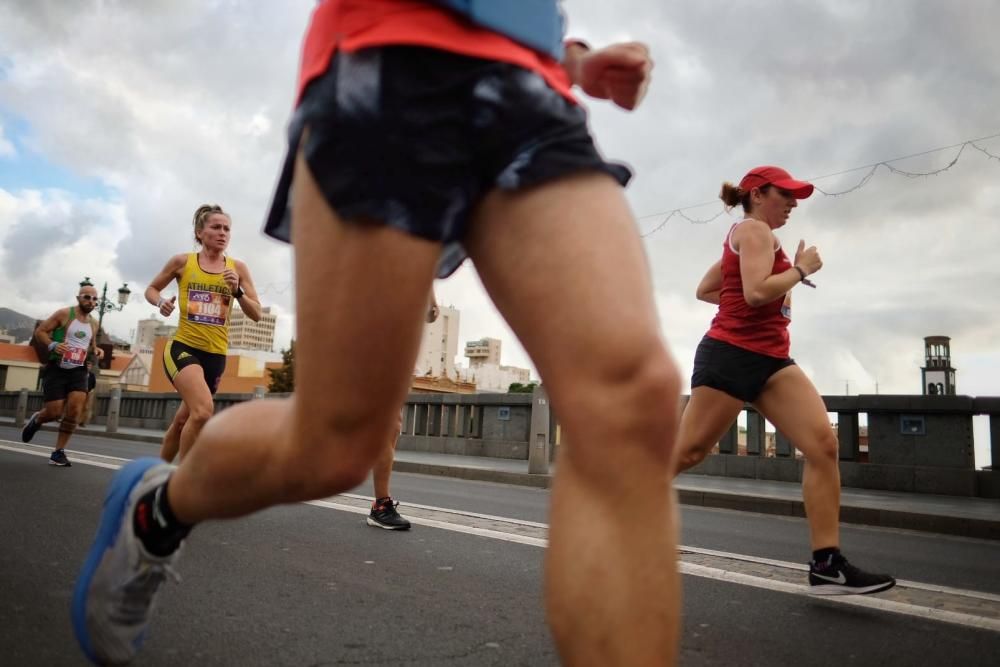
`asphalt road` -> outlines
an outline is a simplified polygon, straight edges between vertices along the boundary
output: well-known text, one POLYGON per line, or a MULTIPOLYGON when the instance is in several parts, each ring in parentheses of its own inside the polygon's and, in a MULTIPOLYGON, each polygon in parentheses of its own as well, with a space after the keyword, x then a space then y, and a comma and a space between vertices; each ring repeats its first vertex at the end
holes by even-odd
MULTIPOLYGON (((540 593, 543 547, 505 539, 497 530, 472 534, 447 528, 464 515, 482 514, 544 524, 549 492, 530 488, 397 473, 393 479, 394 495, 402 500, 401 511, 432 515, 441 527, 419 524, 406 534, 367 528, 358 499, 354 512, 309 504, 275 508, 240 521, 205 524, 192 534, 179 567, 184 582, 167 588, 148 641, 136 665, 546 665, 558 662, 544 622, 540 593), (449 513, 414 506, 448 509, 449 513)), ((902 531, 851 527, 842 531, 844 552, 862 566, 890 571, 902 579, 980 592, 953 602, 921 589, 922 599, 897 597, 905 614, 770 589, 762 576, 751 585, 685 575, 682 665, 996 665, 1000 654, 1000 544, 902 531), (934 607, 956 610, 949 622, 935 621, 934 607)), ((42 449, 0 442, 0 665, 83 665, 69 626, 68 604, 75 575, 95 528, 104 489, 114 470, 78 462, 69 470, 46 465, 42 449)), ((683 545, 731 553, 735 556, 801 563, 807 558, 805 523, 798 519, 684 507, 683 545)), ((154 445, 80 436, 72 445, 79 451, 127 458, 156 452, 154 445)), ((51 444, 54 434, 41 432, 34 445, 51 444)), ((0 438, 16 440, 13 429, 0 429, 0 438)), ((364 485, 352 493, 370 497, 370 486, 364 485)), ((747 578, 734 559, 731 570, 747 578)))

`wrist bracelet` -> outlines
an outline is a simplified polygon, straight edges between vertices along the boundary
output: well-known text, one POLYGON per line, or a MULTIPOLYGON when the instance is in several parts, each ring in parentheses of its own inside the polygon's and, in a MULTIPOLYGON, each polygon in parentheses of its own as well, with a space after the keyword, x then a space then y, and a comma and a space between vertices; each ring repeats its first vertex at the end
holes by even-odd
POLYGON ((792 265, 799 273, 801 277, 800 282, 814 289, 816 286, 814 283, 807 279, 806 275, 803 269, 796 265, 792 265))
POLYGON ((50 352, 54 351, 56 347, 58 347, 59 343, 57 341, 53 341, 49 343, 48 348, 50 352))

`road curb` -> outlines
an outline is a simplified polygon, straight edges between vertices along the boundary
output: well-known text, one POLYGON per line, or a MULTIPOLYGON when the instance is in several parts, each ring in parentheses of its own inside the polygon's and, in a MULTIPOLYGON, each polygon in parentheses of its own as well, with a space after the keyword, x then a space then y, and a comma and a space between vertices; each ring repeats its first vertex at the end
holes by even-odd
MULTIPOLYGON (((1000 520, 995 521, 844 505, 841 509, 841 521, 846 524, 902 529, 983 539, 1000 540, 1000 520)), ((679 502, 683 505, 805 518, 804 502, 797 500, 677 487, 679 502)), ((535 475, 467 467, 420 463, 397 460, 392 467, 394 471, 542 488, 550 488, 552 475, 535 475)))

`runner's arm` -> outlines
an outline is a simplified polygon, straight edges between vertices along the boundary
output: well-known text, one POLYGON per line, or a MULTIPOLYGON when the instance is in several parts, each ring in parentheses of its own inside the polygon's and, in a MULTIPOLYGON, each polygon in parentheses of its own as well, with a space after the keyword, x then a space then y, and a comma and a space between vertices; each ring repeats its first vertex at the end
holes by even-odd
POLYGON ((38 340, 48 347, 53 342, 52 335, 55 330, 67 322, 69 317, 69 307, 57 310, 50 316, 39 324, 35 331, 35 335, 38 340))
POLYGON ((150 282, 145 291, 144 295, 147 302, 159 308, 160 307, 162 298, 161 291, 170 284, 170 282, 179 277, 188 257, 184 254, 179 254, 170 258, 164 267, 150 282))
POLYGON ((758 307, 781 298, 799 282, 801 277, 797 269, 791 268, 779 274, 771 274, 774 262, 774 238, 765 222, 749 220, 738 225, 733 234, 733 242, 738 248, 740 260, 740 267, 744 297, 747 304, 752 307, 758 307))
POLYGON ((261 304, 248 268, 244 262, 237 260, 233 263, 239 276, 239 287, 243 292, 242 296, 238 299, 242 311, 253 321, 258 322, 261 318, 263 313, 261 304))
POLYGON ((705 302, 719 305, 720 301, 722 282, 721 259, 711 266, 701 280, 696 290, 696 298, 705 302))
POLYGON ((90 318, 93 334, 91 338, 91 351, 96 357, 99 360, 103 359, 104 355, 104 350, 98 346, 97 341, 100 330, 97 322, 90 318))
POLYGON ((428 323, 434 323, 438 318, 440 313, 440 309, 436 299, 435 293, 432 287, 429 296, 428 309, 426 314, 425 321, 428 323))
POLYGON ((641 102, 649 85, 653 64, 647 45, 637 42, 619 43, 593 51, 579 41, 567 40, 562 64, 573 84, 579 86, 590 98, 610 100, 622 109, 633 110, 641 102))

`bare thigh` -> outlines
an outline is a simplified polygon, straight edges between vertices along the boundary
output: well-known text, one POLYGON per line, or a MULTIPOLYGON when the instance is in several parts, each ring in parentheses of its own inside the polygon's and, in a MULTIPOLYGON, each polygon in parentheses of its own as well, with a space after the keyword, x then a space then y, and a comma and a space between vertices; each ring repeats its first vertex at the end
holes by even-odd
POLYGON ((197 364, 191 364, 181 369, 174 377, 173 384, 179 393, 188 412, 213 414, 214 410, 213 397, 205 379, 203 368, 197 364))
POLYGON ((329 207, 300 154, 292 193, 297 323, 294 445, 300 458, 321 457, 349 457, 350 451, 330 452, 326 436, 334 436, 334 442, 347 443, 356 437, 362 462, 383 451, 396 419, 394 414, 406 399, 418 350, 429 291, 441 245, 370 221, 344 221, 329 207))
POLYGON ((744 406, 744 401, 719 390, 705 386, 699 386, 692 389, 690 398, 682 415, 678 439, 678 448, 679 452, 692 451, 707 451, 714 447, 736 420, 744 406))
POLYGON ((623 421, 631 421, 636 412, 648 411, 648 425, 671 421, 670 408, 664 401, 676 400, 676 393, 653 392, 624 396, 614 392, 621 387, 679 385, 679 377, 660 334, 646 257, 621 187, 605 174, 583 173, 519 193, 493 192, 482 204, 466 244, 485 287, 535 362, 566 430, 579 429, 597 430, 607 427, 620 435, 623 421), (601 386, 608 409, 600 409, 596 388, 601 386), (623 413, 610 407, 625 401, 634 409, 623 413))
POLYGON ((825 404, 813 384, 796 364, 784 368, 771 376, 757 400, 753 403, 754 407, 798 448, 806 457, 829 456, 831 446, 835 446, 835 439, 825 404))

